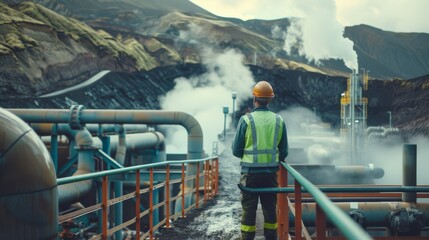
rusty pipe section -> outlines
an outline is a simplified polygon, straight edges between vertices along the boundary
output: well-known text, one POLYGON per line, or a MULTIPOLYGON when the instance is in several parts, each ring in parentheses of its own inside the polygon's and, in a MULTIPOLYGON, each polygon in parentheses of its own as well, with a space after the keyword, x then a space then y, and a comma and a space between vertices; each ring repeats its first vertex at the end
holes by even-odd
POLYGON ((183 112, 173 111, 151 110, 106 110, 84 109, 79 112, 79 114, 72 114, 71 110, 63 109, 7 109, 18 116, 26 122, 33 123, 69 123, 74 115, 77 119, 73 120, 82 124, 96 123, 105 124, 112 123, 127 124, 181 125, 188 131, 188 159, 196 159, 203 158, 203 135, 201 127, 197 120, 191 115, 183 112))
POLYGON ((0 239, 57 239, 58 206, 57 197, 57 186, 56 182, 55 169, 48 151, 38 135, 23 121, 11 113, 1 108, 0 109, 0 214, 0 239))

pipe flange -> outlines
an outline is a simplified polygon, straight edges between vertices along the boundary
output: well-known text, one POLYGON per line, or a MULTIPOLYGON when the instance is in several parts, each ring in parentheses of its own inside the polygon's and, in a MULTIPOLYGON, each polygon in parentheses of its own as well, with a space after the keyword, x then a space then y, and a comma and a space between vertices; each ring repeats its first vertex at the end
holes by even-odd
POLYGON ((365 216, 362 211, 355 209, 354 209, 349 212, 349 216, 364 229, 366 228, 366 221, 365 216))
POLYGON ((85 124, 81 124, 80 118, 81 114, 81 111, 85 109, 86 108, 82 105, 72 105, 70 109, 70 115, 69 124, 71 129, 76 130, 82 130, 85 126, 85 124))
POLYGON ((396 209, 392 211, 389 215, 389 221, 390 227, 394 235, 398 235, 401 236, 405 234, 411 234, 419 232, 421 228, 425 225, 424 222, 424 214, 417 209, 413 208, 399 208, 401 209, 396 209))

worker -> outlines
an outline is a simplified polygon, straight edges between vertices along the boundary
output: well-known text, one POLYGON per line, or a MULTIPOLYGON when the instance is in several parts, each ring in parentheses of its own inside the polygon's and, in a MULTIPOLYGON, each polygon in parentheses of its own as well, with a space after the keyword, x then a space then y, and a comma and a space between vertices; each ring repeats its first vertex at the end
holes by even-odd
MULTIPOLYGON (((253 101, 254 109, 249 113, 240 118, 232 145, 232 149, 233 155, 241 159, 240 163, 241 169, 240 184, 247 187, 262 188, 278 187, 277 177, 277 173, 279 169, 279 161, 284 161, 288 154, 288 144, 286 126, 281 116, 272 112, 268 109, 268 105, 275 96, 272 86, 267 81, 260 81, 253 87, 253 101)), ((262 194, 242 192, 242 212, 241 227, 242 239, 254 239, 256 232, 256 214, 259 198, 261 203, 264 217, 264 235, 266 240, 277 239, 277 223, 276 208, 277 198, 276 193, 264 193, 262 194)))

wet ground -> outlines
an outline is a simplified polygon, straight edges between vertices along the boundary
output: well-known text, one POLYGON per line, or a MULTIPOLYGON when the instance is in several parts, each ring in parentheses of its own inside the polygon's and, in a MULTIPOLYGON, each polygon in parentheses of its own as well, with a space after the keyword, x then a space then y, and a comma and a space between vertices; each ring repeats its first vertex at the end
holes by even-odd
POLYGON ((241 195, 237 185, 239 178, 239 159, 230 156, 225 152, 219 157, 219 191, 218 195, 204 206, 198 209, 194 209, 188 213, 186 218, 177 220, 173 222, 173 228, 160 230, 157 236, 160 240, 166 239, 195 240, 209 239, 212 240, 225 240, 240 239, 240 228, 241 208, 240 199, 241 195))

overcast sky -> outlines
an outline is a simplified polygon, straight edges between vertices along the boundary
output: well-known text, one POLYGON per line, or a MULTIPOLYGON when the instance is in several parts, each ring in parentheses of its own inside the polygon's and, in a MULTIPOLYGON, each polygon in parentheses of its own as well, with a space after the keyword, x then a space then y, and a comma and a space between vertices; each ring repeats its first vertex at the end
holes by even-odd
POLYGON ((190 1, 209 11, 217 15, 227 17, 236 17, 244 20, 253 19, 275 19, 289 17, 306 17, 306 8, 312 8, 312 5, 320 5, 321 1, 336 2, 336 17, 339 23, 344 26, 349 26, 361 24, 367 24, 385 30, 399 32, 424 32, 429 33, 429 22, 427 17, 429 6, 429 0, 192 0, 190 1))

